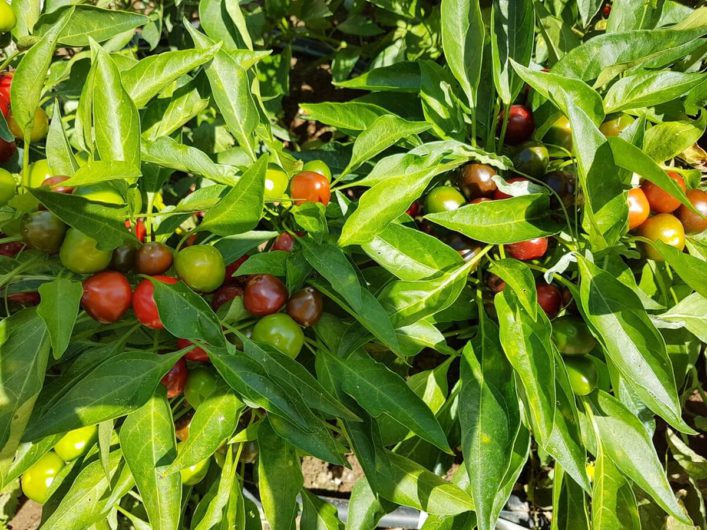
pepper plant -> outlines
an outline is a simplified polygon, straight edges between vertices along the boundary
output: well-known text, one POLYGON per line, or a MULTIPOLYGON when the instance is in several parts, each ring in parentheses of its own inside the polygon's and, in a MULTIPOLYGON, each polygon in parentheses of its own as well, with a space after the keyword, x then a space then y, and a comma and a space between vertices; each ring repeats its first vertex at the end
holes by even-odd
POLYGON ((383 516, 404 505, 425 513, 423 529, 493 529, 512 492, 519 494, 558 529, 704 527, 705 460, 698 449, 707 425, 703 391, 707 301, 707 195, 702 180, 707 156, 700 143, 705 131, 707 8, 675 2, 524 0, 361 1, 167 2, 147 7, 21 0, 0 4, 3 56, 0 84, 0 286, 3 295, 0 348, 0 488, 42 504, 42 529, 250 529, 281 528, 373 530, 383 516), (305 455, 342 467, 356 460, 363 471, 343 513, 304 486, 300 461, 305 455), (329 70, 328 97, 293 101, 292 64, 329 70), (316 140, 298 139, 287 116, 293 102, 311 126, 324 132, 316 140))

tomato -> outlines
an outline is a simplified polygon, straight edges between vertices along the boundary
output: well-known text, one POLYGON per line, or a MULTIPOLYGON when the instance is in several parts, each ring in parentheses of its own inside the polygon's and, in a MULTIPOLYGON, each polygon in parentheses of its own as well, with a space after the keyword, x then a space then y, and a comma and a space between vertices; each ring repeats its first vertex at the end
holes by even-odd
POLYGON ((5 1, 0 2, 0 32, 4 33, 10 31, 15 27, 16 23, 16 17, 10 5, 5 1))
POLYGON ((296 358, 300 352, 304 343, 304 334, 300 326, 288 314, 282 313, 277 313, 265 316, 256 323, 253 329, 252 338, 255 342, 271 346, 293 358, 296 358))
POLYGON ((8 72, 0 75, 0 110, 5 118, 7 118, 9 111, 11 100, 11 86, 14 74, 12 72, 8 72))
POLYGON ((321 316, 323 309, 323 299, 320 293, 315 289, 311 287, 306 287, 292 295, 287 304, 287 312, 291 318, 301 325, 307 327, 316 324, 321 316))
POLYGON ((580 396, 584 396, 589 394, 596 388, 598 380, 598 375, 596 367, 592 360, 585 356, 579 356, 577 357, 565 358, 564 361, 571 386, 574 393, 580 396))
MULTIPOLYGON (((132 306, 137 320, 147 327, 154 329, 163 329, 163 325, 154 298, 154 288, 150 279, 143 279, 137 286, 134 292, 132 300, 132 306)), ((155 276, 153 279, 162 283, 169 284, 175 284, 179 281, 176 278, 167 276, 155 276)))
POLYGON ((190 371, 184 390, 185 398, 190 405, 196 409, 202 403, 207 399, 220 387, 221 381, 219 376, 213 369, 200 366, 190 371))
POLYGON ((24 242, 36 249, 51 254, 57 252, 61 246, 67 228, 66 225, 49 211, 39 211, 27 214, 22 218, 20 229, 24 242))
MULTIPOLYGON (((185 359, 190 361, 199 362, 208 362, 209 360, 208 353, 198 346, 194 346, 191 350, 187 351, 185 355, 185 359)), ((189 347, 194 344, 189 340, 181 338, 177 340, 177 349, 181 349, 189 347)))
POLYGON ((97 248, 97 241, 74 228, 70 228, 67 232, 61 247, 59 255, 62 264, 69 270, 78 274, 86 274, 98 272, 108 267, 111 261, 112 255, 112 251, 105 251, 97 248))
MULTIPOLYGON (((36 109, 31 125, 29 123, 29 141, 32 143, 43 140, 47 135, 49 127, 48 114, 40 107, 36 109)), ((15 120, 11 110, 10 110, 7 121, 10 130, 16 139, 24 140, 24 136, 22 128, 15 120)))
POLYGON ((97 425, 90 425, 73 430, 65 434, 55 445, 53 449, 58 456, 65 462, 69 462, 78 458, 86 453, 96 439, 97 435, 97 425))
POLYGON ((510 109, 504 142, 511 145, 520 144, 530 139, 535 129, 535 125, 532 111, 528 108, 522 105, 512 105, 510 109))
POLYGON ((542 177, 547 169, 547 166, 550 161, 550 154, 547 149, 543 144, 532 142, 523 143, 513 156, 513 165, 518 173, 522 173, 537 178, 542 177))
POLYGON ((112 323, 118 321, 130 307, 132 300, 132 290, 127 278, 119 272, 111 271, 105 271, 90 277, 83 282, 83 293, 81 301, 82 306, 91 317, 102 323, 112 323))
POLYGON ((186 284, 195 290, 203 292, 212 292, 224 283, 225 275, 225 264, 222 255, 218 249, 209 245, 195 245, 190 247, 184 248, 178 252, 175 261, 175 267, 178 275, 186 284))
POLYGON ((39 304, 41 300, 39 293, 34 291, 28 292, 19 292, 8 294, 7 297, 8 302, 19 305, 24 306, 35 306, 39 304))
POLYGON ((506 245, 505 249, 509 256, 519 260, 526 261, 540 258, 544 256, 548 248, 548 239, 544 237, 540 237, 526 241, 506 245))
POLYGON ((572 137, 572 129, 567 117, 562 116, 554 122, 545 135, 543 139, 546 143, 560 147, 570 152, 572 151, 573 144, 572 137))
POLYGON ((456 210, 466 202, 464 197, 457 189, 450 186, 439 186, 428 193, 425 199, 425 209, 426 213, 435 213, 456 210))
POLYGON ((49 451, 30 467, 25 472, 21 478, 21 483, 22 491, 26 497, 40 504, 44 504, 49 498, 52 492, 51 487, 57 475, 64 466, 64 461, 52 451, 49 451))
POLYGON ((684 227, 686 233, 690 234, 694 234, 702 232, 707 228, 707 192, 697 189, 692 189, 687 194, 687 198, 699 213, 695 213, 682 204, 678 211, 678 216, 684 227))
MULTIPOLYGON (((685 233, 682 223, 674 216, 670 214, 657 214, 644 222, 638 229, 638 234, 652 241, 660 241, 681 251, 685 248, 685 233)), ((642 247, 647 257, 656 261, 663 261, 664 259, 661 253, 647 243, 642 247)))
POLYGON ((155 242, 148 242, 138 249, 135 263, 137 272, 141 274, 152 275, 158 275, 163 273, 169 269, 173 262, 173 256, 172 249, 163 243, 155 242))
POLYGON ((44 183, 46 179, 51 178, 53 174, 46 159, 40 159, 30 165, 30 187, 34 188, 41 187, 44 183))
POLYGON ((492 273, 488 273, 486 277, 486 284, 491 293, 496 294, 504 290, 506 286, 506 282, 496 275, 492 273))
MULTIPOLYGON (((679 200, 650 181, 645 181, 640 185, 646 197, 652 211, 659 213, 670 213, 677 209, 682 204, 679 200)), ((673 172, 667 172, 667 174, 685 193, 686 187, 684 180, 680 174, 673 172)))
POLYGON ((264 197, 265 201, 278 201, 284 199, 289 182, 288 176, 283 170, 276 166, 270 166, 266 171, 264 186, 264 197))
MULTIPOLYGON (((575 195, 577 189, 576 176, 574 173, 566 171, 554 171, 547 174, 543 177, 545 184, 557 194, 562 202, 566 207, 570 207, 574 205, 576 200, 575 195)), ((553 195, 551 198, 551 203, 554 207, 559 205, 557 198, 553 195)))
POLYGON ((287 289, 280 279, 274 276, 267 274, 253 276, 249 279, 244 292, 244 306, 250 313, 256 316, 265 316, 279 311, 286 302, 288 295, 287 289))
POLYGON ((273 243, 270 250, 276 251, 280 251, 291 252, 294 246, 295 239, 290 233, 284 232, 279 234, 273 243))
POLYGON ((228 284, 218 289, 213 295, 211 305, 214 311, 218 310, 222 305, 232 300, 238 296, 243 296, 245 290, 240 285, 228 284))
POLYGON ((620 133, 634 122, 634 118, 630 116, 621 114, 621 115, 612 117, 604 122, 600 127, 600 131, 607 137, 612 137, 619 136, 620 133))
POLYGON ((243 263, 248 259, 249 255, 244 255, 236 260, 236 261, 230 264, 226 267, 225 278, 225 283, 242 283, 243 278, 234 277, 234 275, 243 263))
POLYGON ((51 177, 47 177, 42 183, 41 187, 45 187, 57 193, 61 193, 70 194, 74 192, 74 188, 69 186, 61 186, 60 184, 65 181, 70 179, 66 176, 53 176, 51 177))
POLYGON ((606 19, 610 16, 612 9, 612 5, 609 3, 605 3, 603 7, 602 8, 602 14, 606 19))
POLYGON ((326 206, 330 200, 330 184, 326 177, 318 173, 308 171, 304 171, 294 176, 290 185, 290 193, 296 204, 301 204, 307 202, 319 202, 326 206))
MULTIPOLYGON (((22 241, 11 241, 13 242, 1 243, 0 246, 0 256, 14 257, 27 246, 22 241)), ((0 233, 0 237, 5 237, 5 234, 0 233)))
POLYGON ((639 226, 649 217, 650 211, 650 206, 645 194, 641 188, 632 188, 628 193, 628 197, 629 223, 628 221, 629 230, 633 230, 639 226))
POLYGON ((493 167, 483 164, 473 163, 462 166, 457 179, 457 184, 467 199, 473 199, 481 197, 491 197, 497 189, 496 183, 492 179, 497 173, 493 167))
POLYGON ((332 178, 332 173, 330 168, 324 161, 320 160, 310 160, 303 165, 302 171, 307 171, 317 173, 326 177, 329 182, 332 178))
POLYGON ((5 205, 11 199, 16 195, 16 183, 15 179, 12 174, 8 171, 4 169, 0 168, 0 205, 5 205))
POLYGON ((462 258, 466 261, 471 259, 480 251, 481 247, 479 243, 467 237, 457 233, 452 233, 444 236, 443 241, 449 246, 458 252, 462 258))
POLYGON ((552 338, 560 352, 564 354, 584 354, 588 353, 594 349, 596 345, 596 341, 590 332, 586 324, 580 318, 570 315, 565 315, 556 319, 552 323, 552 338))
POLYGON ((185 359, 180 358, 161 380, 161 384, 167 389, 167 398, 173 398, 182 394, 189 375, 185 359))
POLYGON ((554 318, 559 312, 562 306, 562 295, 559 288, 557 286, 545 283, 536 283, 537 299, 539 305, 550 319, 554 318))
MULTIPOLYGON (((207 458, 193 465, 180 470, 181 481, 183 485, 190 486, 196 485, 204 479, 208 471, 210 463, 210 458, 207 458)), ((181 444, 177 444, 178 453, 179 453, 181 444)))
POLYGON ((0 138, 0 163, 4 163, 10 160, 16 151, 16 144, 13 142, 8 142, 0 138))
POLYGON ((128 243, 113 250, 110 267, 114 270, 124 273, 130 272, 134 269, 137 257, 138 248, 136 243, 132 244, 128 243))
MULTIPOLYGON (((510 198, 513 196, 507 194, 499 189, 497 189, 493 195, 493 200, 500 200, 510 198)), ((506 181, 507 184, 511 184, 517 182, 528 182, 528 179, 524 177, 514 177, 507 180, 506 181)))
POLYGON ((420 203, 418 201, 414 201, 409 207, 406 211, 406 214, 413 218, 417 217, 420 213, 421 207, 420 203))
POLYGON ((116 205, 121 205, 125 204, 125 200, 121 194, 113 187, 107 184, 95 184, 91 185, 80 186, 75 189, 74 194, 77 195, 82 196, 94 202, 116 205))

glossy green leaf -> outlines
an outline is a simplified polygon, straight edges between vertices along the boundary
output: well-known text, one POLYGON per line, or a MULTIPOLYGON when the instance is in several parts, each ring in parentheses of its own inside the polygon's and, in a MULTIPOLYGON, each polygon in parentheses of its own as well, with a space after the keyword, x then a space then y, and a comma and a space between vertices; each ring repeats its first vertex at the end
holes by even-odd
POLYGON ((692 293, 667 311, 659 316, 660 320, 667 321, 684 327, 703 342, 707 342, 707 322, 704 317, 707 312, 707 299, 699 293, 692 293))
POLYGON ((635 496, 630 484, 606 454, 602 444, 599 443, 596 457, 594 473, 594 480, 592 498, 592 524, 594 528, 625 528, 629 530, 637 530, 641 528, 635 496))
POLYGON ((215 182, 227 185, 233 185, 236 180, 234 176, 235 170, 230 167, 213 162, 207 154, 195 147, 182 144, 168 136, 163 136, 153 141, 143 140, 141 145, 142 161, 177 170, 203 176, 215 182))
POLYGON ((302 502, 303 508, 300 526, 300 530, 343 530, 344 526, 339 520, 337 510, 335 506, 321 499, 315 495, 303 489, 302 494, 302 502))
POLYGON ((494 261, 490 266, 489 270, 498 276, 509 286, 513 289, 519 301, 526 311, 533 319, 537 319, 537 291, 535 285, 535 280, 531 270, 523 262, 513 259, 504 259, 494 261))
POLYGON ((392 65, 375 68, 353 79, 336 83, 339 87, 352 89, 382 91, 390 90, 396 92, 407 92, 418 93, 420 85, 420 73, 418 65, 413 62, 401 62, 392 65))
POLYGON ((522 88, 523 84, 521 79, 517 77, 511 65, 511 60, 524 65, 529 64, 533 50, 535 18, 532 0, 495 0, 492 7, 491 24, 491 43, 493 67, 493 80, 498 94, 505 105, 510 105, 522 88))
POLYGON ((55 105, 46 142, 46 153, 48 162, 53 172, 61 175, 72 176, 78 167, 61 118, 60 105, 55 105))
POLYGON ((560 530, 591 530, 586 496, 584 491, 567 475, 562 467, 558 465, 554 468, 553 485, 553 528, 560 530))
POLYGON ((319 243, 302 238, 299 243, 303 246, 303 255, 313 268, 326 279, 330 282, 332 286, 357 313, 364 310, 362 290, 364 289, 360 283, 355 270, 341 249, 328 243, 319 243))
POLYGON ((200 0, 199 5, 199 19, 207 34, 214 40, 222 41, 225 47, 231 49, 254 48, 240 7, 237 2, 218 0, 200 0))
POLYGON ((455 139, 462 141, 468 137, 468 124, 465 123, 463 109, 465 105, 457 83, 449 69, 429 60, 420 61, 421 81, 420 94, 424 116, 431 125, 435 135, 443 139, 455 139))
POLYGON ((151 527, 156 530, 164 530, 176 528, 179 524, 182 487, 179 474, 166 476, 160 471, 176 457, 176 449, 173 419, 169 404, 162 391, 155 394, 140 408, 128 415, 120 428, 120 445, 126 462, 133 476, 143 501, 151 527))
POLYGON ((70 17, 66 25, 60 32, 58 42, 63 45, 80 47, 89 45, 90 41, 104 42, 119 34, 129 31, 146 24, 149 20, 147 16, 133 12, 104 9, 90 5, 67 5, 40 17, 34 28, 34 34, 41 36, 48 34, 62 17, 69 13, 70 17))
POLYGON ((376 527, 379 520, 384 515, 386 511, 383 506, 382 502, 374 492, 365 477, 360 477, 354 485, 351 494, 348 507, 346 526, 346 530, 366 530, 376 527))
POLYGON ((666 71, 658 71, 627 76, 620 79, 610 87, 604 99, 604 103, 607 113, 616 112, 622 110, 659 105, 673 100, 682 96, 703 81, 703 75, 695 73, 686 73, 666 71))
POLYGON ((58 278, 40 286, 38 290, 41 297, 41 301, 37 309, 37 313, 43 319, 50 336, 54 358, 60 358, 69 345, 78 313, 83 290, 81 283, 65 278, 58 278))
POLYGON ((682 252, 660 241, 655 241, 653 244, 663 256, 667 262, 677 273, 684 282, 703 296, 707 296, 707 267, 704 260, 682 252))
POLYGON ((299 106, 308 119, 314 120, 343 130, 360 131, 365 130, 377 119, 382 116, 389 115, 387 110, 375 104, 356 101, 349 101, 345 102, 303 103, 299 106))
POLYGON ((183 353, 177 352, 161 355, 150 352, 133 352, 120 353, 106 360, 77 381, 51 406, 29 424, 24 439, 28 441, 34 441, 50 434, 66 432, 84 425, 96 424, 102 421, 123 416, 139 408, 147 402, 162 378, 183 353), (106 380, 110 380, 110 385, 106 387, 106 380))
POLYGON ((288 251, 278 251, 274 251, 262 252, 251 256, 240 266, 236 272, 237 276, 245 276, 255 274, 269 274, 281 277, 285 277, 287 273, 286 267, 288 259, 291 255, 288 251))
POLYGON ((647 130, 645 134, 643 146, 643 152, 657 162, 662 163, 679 155, 684 151, 696 143, 703 134, 703 129, 688 121, 670 121, 657 124, 647 130))
POLYGON ((654 28, 659 19, 665 3, 663 0, 657 2, 643 3, 637 3, 630 0, 615 0, 612 5, 612 10, 607 22, 607 32, 623 32, 631 30, 648 29, 654 28))
POLYGON ((171 98, 160 98, 150 103, 141 117, 143 139, 153 141, 171 134, 180 128, 201 112, 208 106, 209 100, 202 97, 197 89, 188 86, 182 88, 174 93, 171 98))

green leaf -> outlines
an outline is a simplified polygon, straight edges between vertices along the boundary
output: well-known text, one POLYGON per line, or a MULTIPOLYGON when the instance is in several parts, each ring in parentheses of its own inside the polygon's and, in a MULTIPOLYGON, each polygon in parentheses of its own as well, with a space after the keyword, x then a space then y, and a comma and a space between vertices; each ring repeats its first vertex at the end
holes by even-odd
POLYGON ((235 488, 241 487, 236 485, 237 477, 237 466, 232 454, 232 447, 228 445, 225 457, 223 467, 218 481, 212 482, 211 487, 199 504, 193 518, 192 527, 196 530, 210 530, 223 521, 224 514, 224 510, 227 506, 235 488), (199 523, 194 524, 195 520, 199 523))
MULTIPOLYGON (((209 100, 202 97, 197 89, 188 85, 176 91, 171 98, 160 98, 151 102, 141 117, 142 132, 143 140, 155 141, 159 138, 167 136, 176 131, 208 107, 209 100)), ((145 157, 144 150, 145 146, 143 141, 143 157, 145 157)))
POLYGON ((578 0, 577 4, 583 26, 587 26, 595 15, 599 9, 603 5, 601 0, 578 0))
POLYGON ((69 186, 75 186, 100 183, 104 183, 113 180, 124 180, 128 182, 134 182, 140 175, 140 168, 129 162, 106 160, 90 160, 78 168, 70 179, 66 181, 64 185, 69 186))
POLYGON ((707 342, 707 321, 704 317, 707 312, 707 299, 699 293, 692 293, 670 309, 659 316, 660 320, 667 321, 684 327, 703 342, 707 342))
POLYGON ((0 347, 0 404, 0 459, 10 458, 14 454, 29 420, 36 400, 43 385, 49 355, 50 343, 48 331, 44 323, 37 313, 31 309, 26 309, 0 321, 0 330, 4 339, 0 347))
POLYGON ((653 498, 665 511, 680 521, 687 524, 691 523, 676 500, 661 464, 656 454, 652 441, 641 422, 619 401, 603 391, 599 392, 587 401, 592 410, 591 418, 601 443, 605 455, 619 470, 653 498))
POLYGON ((345 102, 305 103, 300 103, 300 109, 305 115, 307 119, 314 120, 343 130, 356 131, 366 130, 375 120, 382 116, 391 114, 385 109, 375 104, 356 101, 349 101, 345 102))
POLYGON ((552 219, 548 196, 544 194, 530 194, 497 201, 485 202, 463 206, 455 210, 425 215, 425 218, 444 227, 461 233, 470 238, 490 244, 507 244, 555 234, 560 230, 560 225, 552 219))
POLYGON ((475 349, 469 342, 464 349, 461 362, 461 380, 462 384, 459 415, 464 461, 470 480, 469 490, 474 501, 479 530, 494 529, 501 507, 496 501, 498 486, 508 471, 514 445, 520 426, 520 415, 512 368, 504 358, 496 325, 491 321, 481 317, 480 334, 475 349))
POLYGON ((554 470, 553 485, 553 520, 552 527, 561 530, 591 530, 588 511, 587 501, 585 493, 565 472, 561 466, 557 465, 554 470))
POLYGON ((46 153, 48 162, 54 174, 72 176, 78 167, 72 148, 67 138, 63 123, 61 118, 60 105, 55 104, 49 130, 46 141, 46 153))
POLYGON ((26 37, 32 33, 35 24, 39 18, 42 10, 42 3, 38 0, 13 0, 11 3, 12 11, 14 12, 17 22, 16 26, 12 31, 12 35, 19 38, 26 37))
POLYGON ((50 336, 54 358, 60 358, 69 345, 78 313, 83 290, 82 283, 65 278, 58 278, 50 282, 42 284, 38 290, 42 299, 36 311, 43 319, 50 336))
POLYGON ((623 77, 611 86, 604 97, 604 104, 607 114, 623 110, 654 106, 671 101, 684 95, 704 80, 703 74, 694 73, 686 73, 666 71, 657 71, 637 74, 623 77))
POLYGON ((34 441, 50 434, 66 432, 84 425, 89 425, 125 415, 139 408, 147 402, 162 378, 183 353, 177 352, 161 355, 150 352, 134 352, 120 353, 107 359, 74 383, 52 406, 44 410, 42 415, 31 421, 23 439, 30 441, 34 441), (106 386, 106 380, 110 380, 110 385, 106 386))
POLYGON ((677 429, 687 433, 694 432, 681 418, 681 409, 672 367, 666 351, 664 339, 649 319, 636 294, 612 275, 583 258, 578 256, 580 276, 580 298, 582 309, 595 336, 602 345, 608 358, 643 402, 677 429))
POLYGON ((497 275, 513 289, 519 301, 531 318, 537 320, 537 290, 535 284, 535 279, 529 267, 520 261, 513 259, 494 260, 489 267, 489 271, 497 275))
POLYGON ((195 147, 182 144, 168 136, 163 136, 153 141, 143 140, 141 145, 142 161, 177 170, 203 176, 215 182, 227 185, 233 185, 235 181, 233 168, 213 162, 207 154, 195 147))
POLYGON ((139 13, 100 8, 90 5, 67 5, 40 17, 32 32, 36 35, 43 36, 49 33, 63 16, 68 13, 70 17, 65 27, 60 32, 58 41, 61 45, 80 47, 88 46, 91 40, 98 42, 104 42, 122 33, 132 30, 149 22, 149 18, 139 13))
POLYGON ((338 519, 338 513, 335 506, 302 489, 302 502, 303 508, 300 526, 301 530, 343 530, 344 526, 338 519))
POLYGON ((462 101, 463 96, 459 93, 458 84, 449 69, 429 60, 421 60, 420 64, 421 78, 421 90, 420 95, 425 119, 431 124, 435 134, 443 139, 455 139, 463 142, 468 136, 468 126, 464 120, 464 113, 462 109, 466 106, 462 101))
POLYGON ((606 31, 610 33, 613 32, 623 32, 631 30, 648 29, 653 29, 659 20, 665 4, 663 0, 657 2, 645 3, 637 3, 630 0, 615 0, 612 5, 611 13, 608 19, 606 31))
POLYGON ((123 87, 118 69, 110 56, 102 47, 94 45, 96 57, 92 67, 93 72, 93 92, 92 99, 94 120, 93 121, 93 131, 97 151, 102 161, 123 161, 135 167, 140 167, 140 121, 137 109, 129 95, 123 87))
POLYGON ((472 110, 476 107, 476 97, 480 79, 485 29, 481 14, 479 3, 471 0, 443 0, 441 4, 441 34, 443 51, 449 67, 465 93, 469 105, 472 110))
POLYGON ((412 281, 425 279, 437 274, 439 270, 460 264, 462 260, 459 254, 436 238, 416 229, 407 227, 399 224, 391 223, 368 243, 364 244, 362 248, 368 256, 389 272, 402 280, 412 281))
POLYGON ((130 97, 138 108, 144 107, 149 100, 182 76, 211 60, 221 47, 220 43, 213 46, 201 49, 177 50, 149 56, 141 60, 132 67, 121 74, 124 87, 130 97))
POLYGON ((295 528, 295 518, 298 512, 297 497, 303 485, 303 478, 299 460, 293 447, 282 440, 272 429, 266 420, 261 425, 258 431, 258 441, 259 451, 258 466, 259 488, 265 516, 271 528, 287 530, 295 528), (282 480, 285 475, 288 480, 282 480))
POLYGON ((253 46, 240 6, 235 2, 220 0, 200 0, 199 5, 199 19, 208 36, 215 40, 222 41, 227 49, 240 49, 247 48, 252 50, 253 46))
POLYGON ((520 92, 523 86, 522 80, 517 77, 511 67, 511 59, 523 65, 529 64, 533 50, 535 21, 533 4, 532 0, 497 0, 493 2, 491 21, 491 38, 493 69, 493 79, 497 92, 505 105, 510 105, 520 92))
POLYGON ((594 480, 592 496, 592 524, 594 528, 625 528, 629 530, 637 530, 641 528, 635 496, 630 484, 606 454, 601 441, 598 445, 594 473, 594 480))
POLYGON ((450 451, 444 432, 429 408, 406 384, 404 380, 385 366, 364 355, 343 360, 329 354, 331 364, 335 367, 341 388, 352 397, 370 414, 375 417, 385 413, 425 440, 446 452, 450 451))
MULTIPOLYGON (((268 417, 271 427, 279 436, 305 453, 324 461, 341 466, 346 465, 345 453, 346 449, 343 445, 333 438, 328 425, 312 413, 308 412, 308 428, 304 429, 296 425, 287 419, 273 414, 268 417)), ((290 388, 290 392, 295 392, 294 388, 290 388)))
POLYGON ((351 160, 342 175, 347 174, 357 168, 363 163, 371 159, 389 147, 404 139, 428 130, 431 126, 425 122, 411 122, 394 115, 385 115, 378 118, 365 130, 357 137, 354 143, 351 160))
POLYGON ((208 211, 199 227, 200 230, 206 230, 219 235, 229 235, 246 232, 256 227, 260 219, 264 203, 264 189, 265 173, 268 161, 268 155, 263 155, 241 176, 237 184, 223 197, 219 203, 208 211))
POLYGON ((668 263, 677 273, 684 282, 703 296, 707 296, 707 267, 704 260, 682 252, 673 247, 659 240, 652 243, 663 256, 668 263))
POLYGON ((353 487, 350 498, 347 515, 346 530, 368 530, 376 527, 379 520, 386 512, 383 506, 382 501, 372 489, 365 477, 361 477, 356 482, 353 487))
POLYGON ((694 123, 687 121, 671 121, 657 124, 649 128, 645 133, 643 145, 643 152, 657 162, 662 163, 679 155, 697 142, 704 132, 702 127, 698 127, 694 123))
POLYGON ((418 65, 414 62, 400 62, 391 65, 373 69, 360 76, 350 80, 334 83, 338 87, 360 90, 370 90, 378 92, 382 91, 407 92, 415 93, 419 92, 420 86, 420 71, 418 65))
POLYGON ((237 427, 239 418, 244 406, 230 389, 224 388, 216 388, 197 408, 190 424, 189 437, 182 444, 176 458, 165 472, 165 475, 173 474, 177 471, 195 465, 204 460, 208 459, 233 433, 237 427))
POLYGON ((281 277, 285 277, 287 273, 286 265, 291 253, 286 251, 274 251, 263 252, 249 256, 248 260, 241 265, 236 272, 237 276, 257 274, 269 274, 281 277))
POLYGON ((145 507, 151 527, 155 530, 165 530, 177 528, 179 524, 182 487, 179 474, 165 476, 158 470, 169 464, 176 455, 174 424, 169 404, 163 390, 154 395, 140 408, 127 416, 120 429, 120 444, 123 455, 134 478, 145 507))

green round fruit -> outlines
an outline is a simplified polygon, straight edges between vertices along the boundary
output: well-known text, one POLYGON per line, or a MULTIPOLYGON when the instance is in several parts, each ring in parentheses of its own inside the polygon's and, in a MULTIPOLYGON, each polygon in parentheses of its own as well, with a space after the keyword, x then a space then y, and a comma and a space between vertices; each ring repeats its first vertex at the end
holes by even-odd
POLYGON ((332 178, 332 173, 330 168, 324 161, 320 160, 310 160, 303 165, 302 171, 308 171, 317 173, 325 176, 330 182, 332 178))
MULTIPOLYGON (((210 458, 207 458, 191 466, 181 469, 180 472, 181 480, 183 485, 190 486, 196 485, 204 479, 208 471, 210 463, 210 458)), ((177 445, 177 451, 180 452, 183 445, 181 443, 177 445)))
POLYGON ((95 202, 117 205, 121 205, 125 204, 125 200, 117 190, 111 186, 106 184, 92 184, 90 185, 80 186, 75 189, 74 195, 78 195, 95 202))
POLYGON ((8 2, 4 1, 0 3, 0 32, 4 33, 10 31, 15 27, 17 21, 13 10, 8 2))
POLYGON ((0 205, 4 205, 13 198, 16 194, 16 182, 14 176, 8 171, 4 169, 0 168, 0 205))
MULTIPOLYGON (((47 114, 42 107, 36 109, 32 122, 29 126, 29 139, 31 143, 38 142, 44 139, 47 135, 49 128, 49 120, 47 114)), ((17 123, 11 111, 10 111, 7 122, 10 130, 17 139, 24 140, 24 136, 23 131, 19 123, 17 123)))
POLYGON ((40 159, 30 165, 30 188, 37 188, 41 187, 47 178, 54 176, 49 166, 47 159, 40 159))
POLYGON ((189 371, 189 375, 184 388, 184 395, 186 400, 192 407, 196 408, 216 391, 220 386, 221 381, 215 371, 206 367, 198 367, 189 371))
POLYGON ((53 449, 58 456, 65 462, 71 461, 85 454, 96 439, 97 435, 97 425, 92 425, 79 428, 66 433, 55 445, 53 449))
POLYGON ((574 393, 580 396, 585 396, 589 394, 596 388, 598 381, 598 375, 596 367, 592 360, 585 356, 578 356, 564 359, 566 369, 574 393))
POLYGON ((628 115, 623 114, 615 116, 605 121, 600 127, 600 131, 607 137, 612 137, 619 136, 620 133, 634 122, 634 118, 628 115))
POLYGON ((277 201, 284 198, 289 184, 289 179, 286 173, 280 168, 276 166, 269 166, 266 171, 264 187, 264 197, 265 201, 277 201))
POLYGON ((25 496, 34 501, 40 504, 44 504, 50 497, 52 484, 56 476, 64 466, 64 462, 56 453, 49 451, 30 467, 25 472, 21 478, 21 487, 25 496))
POLYGON ((448 211, 456 210, 466 202, 464 197, 456 188, 449 186, 439 186, 428 193, 425 199, 425 213, 438 213, 448 211))
POLYGON ((31 247, 49 254, 57 252, 61 246, 67 227, 63 222, 50 212, 45 210, 41 210, 25 215, 22 219, 20 225, 20 232, 24 241, 31 247))
POLYGON ((549 153, 547 149, 543 144, 528 142, 519 147, 513 157, 513 162, 515 170, 522 174, 537 178, 541 177, 545 174, 549 161, 549 153))
POLYGON ((219 250, 212 246, 208 245, 194 245, 189 247, 184 248, 177 253, 175 260, 175 265, 178 276, 188 285, 195 290, 203 292, 212 292, 223 284, 225 277, 225 263, 222 255, 219 250))
POLYGON ((99 250, 97 247, 97 241, 74 228, 70 228, 66 234, 60 250, 60 259, 63 265, 69 270, 78 274, 88 274, 98 272, 108 267, 112 258, 112 251, 99 250))
POLYGON ((556 120, 544 136, 545 143, 557 146, 571 152, 573 146, 571 126, 567 117, 562 116, 556 120))
POLYGON ((252 338, 255 342, 271 346, 293 358, 297 357, 301 350, 304 343, 304 333, 298 324, 288 315, 284 313, 276 313, 262 317, 256 324, 253 329, 252 338))
POLYGON ((570 315, 566 315, 555 319, 552 323, 552 337, 559 351, 564 354, 579 355, 588 353, 593 350, 596 345, 596 341, 590 332, 587 326, 581 319, 570 315))

